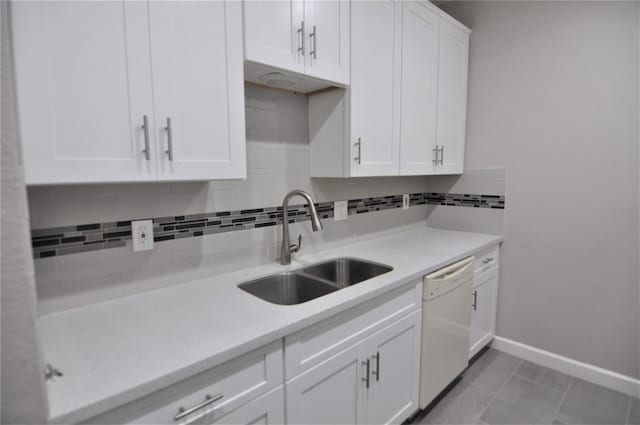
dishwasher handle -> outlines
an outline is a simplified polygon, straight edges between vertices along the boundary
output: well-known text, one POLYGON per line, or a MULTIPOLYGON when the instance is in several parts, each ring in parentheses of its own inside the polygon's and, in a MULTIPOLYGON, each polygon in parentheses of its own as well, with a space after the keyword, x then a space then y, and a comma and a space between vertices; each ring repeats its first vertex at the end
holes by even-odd
POLYGON ((474 261, 474 257, 469 257, 465 259, 425 276, 425 280, 438 281, 450 280, 455 278, 462 274, 472 267, 474 261))

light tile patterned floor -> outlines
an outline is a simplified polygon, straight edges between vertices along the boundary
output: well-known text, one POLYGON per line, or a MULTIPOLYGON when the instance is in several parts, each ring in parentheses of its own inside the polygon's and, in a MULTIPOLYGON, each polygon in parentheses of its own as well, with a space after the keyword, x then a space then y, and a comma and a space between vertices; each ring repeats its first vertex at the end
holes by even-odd
POLYGON ((412 424, 481 424, 496 425, 519 424, 553 424, 564 425, 587 424, 627 424, 639 425, 639 400, 626 395, 489 348, 473 362, 460 379, 426 409, 412 419, 412 424))

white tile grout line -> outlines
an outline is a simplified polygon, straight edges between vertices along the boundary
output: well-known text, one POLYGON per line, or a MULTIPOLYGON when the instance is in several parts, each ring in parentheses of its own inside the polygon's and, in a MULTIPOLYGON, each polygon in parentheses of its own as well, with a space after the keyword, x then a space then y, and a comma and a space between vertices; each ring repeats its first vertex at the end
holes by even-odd
MULTIPOLYGON (((570 390, 572 387, 575 380, 575 378, 571 376, 571 379, 556 410, 552 418, 552 424, 555 422, 560 411, 570 390)), ((566 375, 569 376, 571 375, 566 375)))
POLYGON ((628 396, 629 400, 627 408, 627 412, 625 418, 625 422, 626 424, 630 424, 631 416, 631 409, 633 402, 633 398, 630 396, 628 396))
MULTIPOLYGON (((478 416, 475 418, 474 423, 478 422, 482 416, 488 409, 495 400, 500 392, 506 385, 515 375, 516 371, 517 371, 524 361, 523 359, 517 357, 520 361, 514 369, 512 373, 507 377, 503 383, 494 394, 490 401, 489 401, 484 409, 482 409, 478 416)), ((473 386, 486 390, 488 390, 481 387, 470 382, 473 386)))

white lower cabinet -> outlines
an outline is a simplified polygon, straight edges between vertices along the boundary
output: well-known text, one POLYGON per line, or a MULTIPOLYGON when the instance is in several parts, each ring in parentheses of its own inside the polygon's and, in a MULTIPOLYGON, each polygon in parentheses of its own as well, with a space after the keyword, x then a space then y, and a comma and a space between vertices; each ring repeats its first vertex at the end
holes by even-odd
POLYGON ((418 382, 421 316, 419 309, 337 354, 286 383, 287 415, 288 423, 304 424, 309 423, 341 424, 348 423, 356 424, 367 423, 383 424, 404 422, 418 407, 418 382))
POLYGON ((87 421, 91 424, 177 424, 183 425, 246 424, 400 424, 418 409, 421 332, 421 311, 422 281, 416 281, 287 336, 282 340, 278 340, 237 358, 87 421))
POLYGON ((282 406, 282 397, 272 396, 266 401, 249 407, 253 400, 257 402, 259 397, 281 386, 283 382, 283 362, 282 341, 279 340, 213 368, 208 370, 99 416, 87 420, 86 424, 201 424, 222 423, 227 422, 224 418, 233 413, 233 423, 241 423, 246 418, 247 423, 252 423, 250 416, 273 423, 278 423, 278 406, 282 406))
POLYGON ((198 421, 199 424, 230 424, 247 425, 260 424, 269 425, 282 424, 285 422, 284 411, 284 386, 279 387, 261 396, 238 409, 219 419, 212 422, 204 421, 198 421))
POLYGON ((495 335, 495 328, 497 301, 498 279, 498 266, 496 265, 486 270, 478 273, 474 276, 474 280, 472 292, 472 307, 470 338, 470 347, 469 358, 473 357, 477 353, 492 340, 495 335))

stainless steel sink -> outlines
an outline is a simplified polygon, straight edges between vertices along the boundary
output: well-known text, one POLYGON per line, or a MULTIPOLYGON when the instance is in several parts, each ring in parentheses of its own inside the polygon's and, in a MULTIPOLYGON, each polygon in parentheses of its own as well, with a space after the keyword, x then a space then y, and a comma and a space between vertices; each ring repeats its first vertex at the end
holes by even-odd
POLYGON ((280 273, 240 284, 239 288, 255 296, 271 303, 285 305, 293 305, 303 303, 391 271, 392 267, 355 258, 338 258, 288 272, 280 273))
POLYGON ((239 288, 253 295, 271 303, 285 305, 291 305, 300 304, 338 290, 339 288, 323 281, 298 273, 291 272, 272 275, 267 277, 244 283, 239 285, 239 288))
POLYGON ((338 258, 329 261, 306 267, 302 271, 307 274, 316 277, 332 282, 341 288, 356 284, 393 270, 390 266, 353 258, 338 258))

